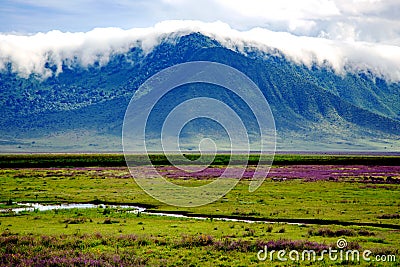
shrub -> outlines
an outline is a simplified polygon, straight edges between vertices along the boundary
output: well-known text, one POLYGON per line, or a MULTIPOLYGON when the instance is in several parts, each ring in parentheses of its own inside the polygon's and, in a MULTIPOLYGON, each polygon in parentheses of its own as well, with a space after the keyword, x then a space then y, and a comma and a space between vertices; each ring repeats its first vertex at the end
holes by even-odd
POLYGON ((400 214, 384 214, 377 217, 379 219, 398 219, 400 218, 400 214))
POLYGON ((285 233, 285 228, 282 228, 278 230, 278 233, 285 233))
POLYGON ((310 229, 308 232, 309 235, 314 236, 332 237, 349 236, 355 236, 357 235, 355 231, 350 229, 346 229, 332 230, 328 228, 321 228, 317 229, 310 229))
POLYGON ((112 224, 112 222, 110 218, 106 218, 103 223, 104 224, 112 224))

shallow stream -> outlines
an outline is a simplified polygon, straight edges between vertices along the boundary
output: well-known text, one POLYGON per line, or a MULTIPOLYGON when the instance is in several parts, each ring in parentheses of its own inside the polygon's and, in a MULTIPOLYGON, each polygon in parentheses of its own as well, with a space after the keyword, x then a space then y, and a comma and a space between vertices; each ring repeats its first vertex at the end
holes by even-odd
MULTIPOLYGON (((0 209, 0 212, 13 212, 18 213, 22 212, 45 211, 61 209, 71 209, 104 208, 127 209, 129 210, 126 212, 146 214, 154 216, 161 216, 178 218, 182 218, 202 220, 210 219, 210 217, 204 216, 193 216, 176 213, 168 213, 152 211, 146 211, 146 208, 138 206, 132 205, 108 205, 102 204, 80 203, 56 204, 25 203, 14 203, 22 207, 6 209, 0 209)), ((235 218, 218 217, 218 218, 213 217, 213 221, 214 220, 250 223, 276 223, 272 222, 259 220, 233 219, 235 218)), ((303 224, 297 223, 287 223, 290 224, 301 225, 303 224)))

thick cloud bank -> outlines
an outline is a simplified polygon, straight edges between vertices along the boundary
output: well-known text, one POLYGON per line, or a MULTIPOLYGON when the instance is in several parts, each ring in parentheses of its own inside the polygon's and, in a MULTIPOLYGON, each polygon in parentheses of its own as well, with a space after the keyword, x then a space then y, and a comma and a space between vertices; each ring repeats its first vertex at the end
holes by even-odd
POLYGON ((62 65, 72 66, 77 63, 85 68, 97 62, 103 65, 107 63, 111 55, 126 52, 133 47, 141 47, 146 54, 166 38, 173 41, 178 37, 193 32, 198 32, 215 39, 228 48, 245 53, 247 47, 254 48, 267 52, 278 50, 287 58, 298 64, 328 66, 341 74, 347 71, 355 72, 368 70, 377 75, 391 81, 400 81, 400 46, 349 40, 332 40, 320 37, 312 37, 298 36, 285 32, 276 32, 263 28, 256 28, 246 31, 233 30, 229 25, 220 22, 208 23, 196 21, 180 21, 167 21, 156 24, 154 27, 123 30, 119 28, 98 28, 88 32, 66 33, 54 31, 32 35, 22 35, 0 34, 0 69, 5 70, 10 62, 12 71, 17 73, 22 77, 27 77, 31 74, 37 74, 42 77, 50 77, 54 72, 48 67, 48 64, 56 66, 55 74, 62 72, 62 65))

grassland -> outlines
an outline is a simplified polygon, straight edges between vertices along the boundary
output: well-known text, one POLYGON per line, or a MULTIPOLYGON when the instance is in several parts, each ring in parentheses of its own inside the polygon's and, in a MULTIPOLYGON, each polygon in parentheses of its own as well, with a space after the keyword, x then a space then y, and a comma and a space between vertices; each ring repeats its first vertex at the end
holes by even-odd
MULTIPOLYGON (((154 216, 150 214, 133 214, 121 209, 110 208, 59 210, 42 212, 0 213, 0 265, 9 266, 13 265, 28 266, 41 263, 45 266, 116 266, 137 265, 160 266, 277 266, 309 265, 325 266, 357 264, 353 262, 340 261, 302 262, 258 261, 256 254, 266 243, 270 249, 313 249, 320 251, 328 247, 335 247, 338 238, 346 238, 350 248, 362 250, 369 249, 376 255, 397 255, 397 263, 360 262, 361 266, 398 266, 400 243, 400 184, 389 183, 385 174, 389 169, 379 173, 375 170, 370 173, 383 180, 365 180, 350 173, 339 179, 304 179, 308 174, 297 175, 302 179, 293 178, 277 181, 268 178, 256 192, 248 193, 248 180, 241 180, 236 187, 220 200, 208 205, 195 208, 184 208, 172 207, 156 201, 139 188, 131 177, 127 168, 121 166, 121 155, 1 155, 0 160, 0 196, 1 208, 7 208, 7 202, 71 203, 112 203, 141 205, 151 212, 169 212, 206 217, 202 220, 154 216), (275 223, 248 223, 216 220, 222 218, 243 218, 275 223), (299 224, 286 224, 292 222, 299 224)), ((271 173, 286 168, 291 171, 290 166, 301 163, 305 172, 310 168, 310 174, 315 171, 315 162, 322 162, 329 172, 333 173, 331 164, 337 164, 338 169, 362 167, 347 164, 382 165, 396 165, 396 157, 292 155, 279 155, 271 173)), ((194 177, 190 179, 169 178, 172 182, 188 186, 200 185, 210 181, 194 177)), ((397 168, 392 168, 389 176, 393 179, 400 178, 397 168)), ((152 160, 163 163, 162 158, 156 157, 152 160)), ((216 164, 215 168, 222 168, 222 164, 216 164)))
MULTIPOLYGON (((0 154, 0 168, 23 168, 32 167, 36 168, 57 167, 107 167, 126 166, 124 155, 120 154, 59 154, 0 154)), ((298 154, 276 154, 274 158, 274 165, 293 164, 344 165, 375 165, 398 166, 400 161, 400 156, 364 155, 346 155, 324 154, 325 155, 313 154, 306 155, 298 154)), ((149 155, 149 156, 154 165, 170 165, 165 155, 159 154, 149 155)), ((221 154, 216 156, 213 165, 226 165, 231 158, 227 155, 221 154)), ((258 154, 251 154, 249 158, 249 164, 257 164, 259 159, 258 154)), ((146 156, 142 155, 131 156, 140 162, 146 156)), ((195 153, 185 155, 190 159, 195 159, 199 156, 195 153)), ((238 154, 231 157, 241 160, 243 159, 243 155, 238 154)))

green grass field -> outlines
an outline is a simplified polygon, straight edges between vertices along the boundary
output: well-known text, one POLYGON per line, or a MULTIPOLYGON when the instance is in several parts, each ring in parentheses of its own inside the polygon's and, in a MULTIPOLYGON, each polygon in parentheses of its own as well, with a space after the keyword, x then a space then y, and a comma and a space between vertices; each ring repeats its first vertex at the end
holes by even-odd
MULTIPOLYGON (((0 159, 2 166, 0 173, 0 209, 11 208, 7 204, 19 202, 62 203, 103 203, 134 204, 144 206, 151 212, 170 212, 192 216, 204 216, 204 220, 155 216, 150 214, 134 214, 122 209, 104 208, 25 212, 17 214, 10 212, 0 213, 0 266, 30 266, 36 264, 40 266, 120 266, 133 265, 156 266, 303 266, 359 265, 364 266, 399 266, 400 232, 400 184, 377 184, 358 182, 357 177, 347 178, 339 181, 292 179, 277 183, 268 178, 256 192, 248 193, 248 180, 241 180, 235 188, 221 199, 211 204, 195 208, 172 207, 154 200, 138 187, 126 167, 118 167, 121 155, 2 155, 0 159), (315 249, 319 253, 327 247, 335 248, 338 238, 345 238, 349 249, 371 250, 373 255, 395 255, 397 262, 348 262, 344 260, 302 261, 259 261, 256 253, 268 243, 268 248, 291 250, 315 249), (221 217, 268 221, 273 223, 250 223, 216 220, 221 217), (8 159, 11 166, 5 167, 8 159)), ((394 165, 396 157, 292 155, 280 155, 273 168, 285 168, 286 164, 315 164, 319 160, 324 164, 339 164, 394 165)), ((195 186, 210 182, 208 180, 188 179, 170 179, 175 183, 187 186, 195 186)))
MULTIPOLYGON (((89 167, 94 166, 99 167, 103 166, 105 167, 126 166, 124 155, 120 154, 56 154, 0 154, 0 167, 4 168, 51 167, 89 167)), ((314 154, 305 155, 299 154, 276 154, 274 157, 274 165, 289 164, 333 164, 354 165, 359 164, 374 165, 394 165, 398 166, 400 161, 400 156, 364 155, 344 155, 326 154, 322 155, 314 154)), ((168 165, 169 163, 165 155, 159 154, 149 155, 152 162, 156 165, 168 165)), ((226 165, 229 161, 230 157, 226 154, 216 155, 213 165, 226 165)), ((252 153, 249 157, 249 164, 257 164, 260 156, 252 153)), ((198 158, 198 153, 186 154, 186 158, 193 159, 198 158)), ((147 156, 141 155, 132 155, 140 162, 147 156)), ((233 159, 243 160, 243 155, 232 155, 233 159)))

